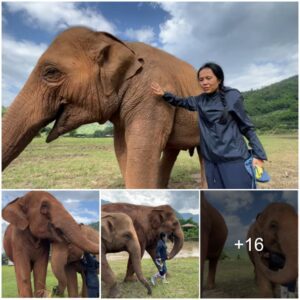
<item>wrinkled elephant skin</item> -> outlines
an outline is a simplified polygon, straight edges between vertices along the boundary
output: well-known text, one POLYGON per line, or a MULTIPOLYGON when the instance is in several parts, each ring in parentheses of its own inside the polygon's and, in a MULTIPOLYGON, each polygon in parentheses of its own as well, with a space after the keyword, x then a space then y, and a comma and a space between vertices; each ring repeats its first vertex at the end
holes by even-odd
MULTIPOLYGON (((162 188, 167 187, 172 168, 180 150, 187 150, 199 146, 199 131, 197 123, 197 113, 187 111, 181 108, 174 108, 152 93, 150 86, 152 81, 157 81, 167 90, 181 96, 198 95, 201 91, 196 77, 196 72, 192 66, 163 51, 142 43, 126 43, 107 33, 95 32, 83 27, 77 27, 61 32, 41 57, 24 86, 4 116, 2 128, 2 164, 3 170, 22 152, 42 128, 54 120, 55 124, 47 138, 47 142, 51 142, 60 136, 84 124, 98 122, 102 124, 109 120, 114 124, 114 145, 117 158, 126 188, 162 188)), ((205 188, 206 182, 203 168, 201 166, 201 184, 205 188)))

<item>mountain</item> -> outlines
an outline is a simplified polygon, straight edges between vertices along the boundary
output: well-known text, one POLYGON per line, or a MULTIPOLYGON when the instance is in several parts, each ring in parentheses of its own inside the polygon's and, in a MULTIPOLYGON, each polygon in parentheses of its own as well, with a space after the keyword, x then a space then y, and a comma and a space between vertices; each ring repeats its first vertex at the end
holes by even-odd
POLYGON ((186 220, 191 218, 193 221, 199 224, 199 214, 194 215, 196 214, 186 213, 181 213, 181 215, 182 219, 186 220))
POLYGON ((288 132, 292 130, 296 131, 298 127, 298 75, 294 76, 279 82, 257 90, 253 90, 242 93, 244 97, 246 110, 258 130, 263 131, 267 131, 275 133, 288 132))

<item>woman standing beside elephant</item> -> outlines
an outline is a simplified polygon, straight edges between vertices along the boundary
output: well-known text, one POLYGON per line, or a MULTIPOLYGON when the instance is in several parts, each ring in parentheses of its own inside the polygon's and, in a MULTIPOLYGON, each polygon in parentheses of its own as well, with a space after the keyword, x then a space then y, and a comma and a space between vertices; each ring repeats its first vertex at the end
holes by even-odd
POLYGON ((205 172, 208 185, 208 188, 221 189, 227 188, 239 189, 241 188, 246 189, 255 188, 255 174, 249 174, 246 168, 245 163, 251 156, 243 136, 248 139, 253 157, 252 166, 262 169, 263 161, 267 159, 265 152, 254 130, 254 126, 247 115, 243 105, 243 98, 241 94, 238 90, 224 86, 224 74, 222 68, 218 65, 214 63, 206 63, 198 70, 197 75, 200 85, 204 93, 194 97, 180 98, 163 90, 158 83, 153 82, 151 88, 156 95, 162 96, 164 100, 174 106, 179 106, 191 111, 197 111, 199 116, 199 124, 201 136, 200 143, 200 149, 204 159, 205 172))

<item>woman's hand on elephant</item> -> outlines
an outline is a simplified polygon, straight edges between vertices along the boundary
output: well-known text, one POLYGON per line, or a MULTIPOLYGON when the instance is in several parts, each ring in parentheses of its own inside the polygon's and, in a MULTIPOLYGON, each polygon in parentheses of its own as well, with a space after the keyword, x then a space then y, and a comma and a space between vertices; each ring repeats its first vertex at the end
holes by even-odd
POLYGON ((164 95, 164 91, 161 87, 157 82, 152 82, 151 84, 152 92, 157 95, 161 96, 164 95))

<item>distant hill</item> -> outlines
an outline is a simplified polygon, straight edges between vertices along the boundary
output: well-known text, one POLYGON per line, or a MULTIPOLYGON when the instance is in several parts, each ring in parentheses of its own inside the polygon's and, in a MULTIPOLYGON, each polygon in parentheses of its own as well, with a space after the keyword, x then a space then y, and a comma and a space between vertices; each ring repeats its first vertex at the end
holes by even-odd
POLYGON ((246 109, 257 129, 261 131, 267 131, 275 133, 296 131, 298 127, 298 76, 294 76, 279 82, 257 90, 253 90, 242 93, 245 99, 245 105, 246 109))

